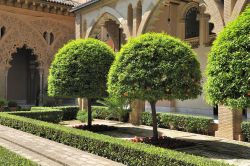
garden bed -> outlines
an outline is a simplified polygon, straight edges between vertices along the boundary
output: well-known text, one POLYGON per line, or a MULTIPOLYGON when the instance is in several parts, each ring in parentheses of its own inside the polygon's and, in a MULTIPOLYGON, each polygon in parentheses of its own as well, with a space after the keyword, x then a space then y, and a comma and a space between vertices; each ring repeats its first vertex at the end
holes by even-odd
POLYGON ((143 143, 152 145, 163 148, 171 149, 184 148, 197 145, 194 143, 185 141, 172 138, 166 136, 162 136, 158 138, 158 141, 156 141, 151 137, 136 137, 130 140, 133 142, 142 143, 143 143))
POLYGON ((72 127, 77 129, 86 130, 94 132, 98 132, 111 131, 117 130, 117 127, 104 125, 100 125, 96 124, 98 125, 92 125, 91 128, 87 128, 89 127, 86 125, 73 125, 72 127))
POLYGON ((66 127, 55 124, 49 123, 23 117, 12 115, 4 113, 0 113, 0 124, 14 128, 20 130, 58 142, 101 156, 102 156, 115 161, 120 162, 126 165, 135 166, 139 165, 150 166, 155 165, 178 166, 216 166, 218 165, 223 166, 229 165, 222 162, 215 161, 211 160, 201 157, 190 155, 176 151, 161 148, 140 143, 133 143, 130 141, 123 140, 87 131, 80 131, 76 129, 66 127))

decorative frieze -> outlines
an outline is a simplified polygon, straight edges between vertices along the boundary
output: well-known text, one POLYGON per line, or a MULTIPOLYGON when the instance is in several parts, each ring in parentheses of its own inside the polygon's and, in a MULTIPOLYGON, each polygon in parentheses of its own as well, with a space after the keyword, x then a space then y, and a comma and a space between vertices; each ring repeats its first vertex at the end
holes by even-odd
POLYGON ((36 0, 0 0, 0 5, 4 5, 16 7, 26 9, 38 11, 50 13, 69 16, 74 16, 74 14, 70 12, 73 6, 77 5, 79 3, 72 1, 67 1, 63 2, 59 1, 58 2, 54 1, 44 0, 40 1, 36 0))

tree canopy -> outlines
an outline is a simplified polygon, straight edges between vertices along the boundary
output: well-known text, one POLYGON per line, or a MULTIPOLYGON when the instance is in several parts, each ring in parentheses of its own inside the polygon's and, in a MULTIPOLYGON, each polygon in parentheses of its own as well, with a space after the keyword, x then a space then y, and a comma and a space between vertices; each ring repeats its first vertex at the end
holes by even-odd
POLYGON ((191 47, 180 40, 165 34, 149 33, 132 39, 125 45, 122 48, 116 57, 116 59, 110 70, 108 80, 108 91, 113 95, 126 97, 132 99, 138 99, 150 101, 156 101, 164 99, 170 100, 175 99, 185 100, 186 99, 196 98, 200 94, 202 89, 200 85, 201 75, 199 62, 196 59, 195 53, 192 51, 191 47))
POLYGON ((91 39, 81 39, 73 40, 68 43, 62 48, 58 52, 55 56, 55 58, 51 65, 49 78, 48 79, 48 92, 50 96, 71 97, 76 97, 92 99, 93 98, 99 98, 104 97, 107 93, 107 87, 106 85, 108 72, 112 63, 114 59, 114 54, 111 48, 104 43, 98 40, 89 38, 91 39))
POLYGON ((248 6, 245 12, 244 12, 235 20, 227 25, 223 30, 218 36, 213 45, 208 59, 208 63, 206 71, 207 77, 207 81, 205 85, 206 98, 208 102, 213 105, 220 104, 234 108, 245 108, 250 106, 250 41, 250 6, 248 6))

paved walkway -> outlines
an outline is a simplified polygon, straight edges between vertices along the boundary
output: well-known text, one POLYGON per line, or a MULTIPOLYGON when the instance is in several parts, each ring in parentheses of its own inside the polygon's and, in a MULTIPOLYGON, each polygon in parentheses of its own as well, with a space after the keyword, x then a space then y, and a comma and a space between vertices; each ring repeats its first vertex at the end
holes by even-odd
POLYGON ((0 126, 0 146, 4 147, 24 157, 34 161, 40 165, 45 166, 103 166, 122 166, 122 164, 114 162, 105 158, 100 157, 80 150, 75 148, 70 147, 59 143, 35 136, 31 134, 20 131, 4 126, 0 126))
MULTIPOLYGON (((179 149, 176 150, 192 154, 206 157, 211 158, 217 160, 222 160, 231 164, 242 166, 250 166, 250 143, 235 141, 220 138, 209 136, 178 131, 159 128, 160 135, 163 135, 192 142, 196 142, 196 146, 179 149)), ((120 127, 117 131, 103 132, 101 133, 113 136, 118 138, 127 139, 132 138, 136 136, 138 137, 142 137, 152 136, 152 127, 146 126, 140 125, 142 126, 134 126, 128 123, 124 123, 115 121, 96 120, 93 122, 99 124, 103 124, 120 127)), ((72 125, 81 123, 78 121, 72 121, 67 123, 72 125)))

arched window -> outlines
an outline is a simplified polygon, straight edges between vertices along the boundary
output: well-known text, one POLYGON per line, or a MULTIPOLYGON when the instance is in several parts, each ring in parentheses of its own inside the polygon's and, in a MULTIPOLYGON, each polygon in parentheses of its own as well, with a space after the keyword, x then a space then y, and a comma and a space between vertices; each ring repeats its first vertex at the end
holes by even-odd
POLYGON ((47 34, 49 34, 45 31, 43 34, 44 39, 47 41, 47 34))
POLYGON ((197 7, 193 7, 189 9, 186 14, 185 21, 185 38, 189 38, 198 37, 199 35, 199 22, 197 18, 198 16, 199 11, 197 7))
POLYGON ((133 9, 132 4, 129 4, 127 12, 127 21, 128 19, 127 23, 130 31, 132 34, 133 26, 133 9))
POLYGON ((49 44, 52 45, 54 41, 54 35, 51 31, 50 35, 50 39, 49 44))
POLYGON ((5 35, 6 29, 4 26, 2 27, 0 27, 0 38, 1 38, 5 35))
POLYGON ((47 44, 52 45, 54 41, 55 37, 53 33, 52 32, 48 33, 46 30, 43 34, 43 37, 47 43, 47 44))
POLYGON ((136 25, 137 31, 139 27, 142 19, 142 5, 141 1, 138 1, 136 11, 136 25))

